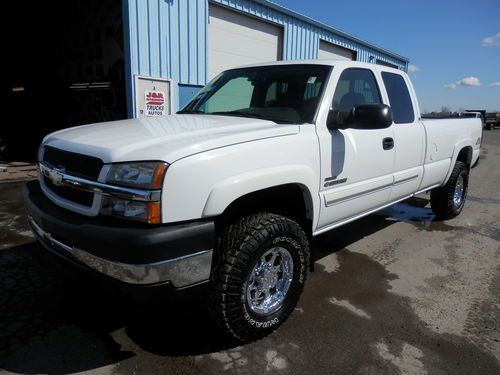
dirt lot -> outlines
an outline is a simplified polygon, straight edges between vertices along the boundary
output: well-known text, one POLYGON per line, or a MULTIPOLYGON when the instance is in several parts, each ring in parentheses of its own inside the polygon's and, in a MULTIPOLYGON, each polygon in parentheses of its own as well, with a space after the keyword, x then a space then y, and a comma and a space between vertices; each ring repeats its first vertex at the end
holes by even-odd
POLYGON ((242 347, 222 336, 213 328, 196 303, 168 300, 159 306, 138 306, 112 289, 103 288, 55 263, 33 239, 28 229, 20 199, 20 183, 0 183, 0 372, 65 374, 86 371, 102 374, 261 374, 267 372, 297 374, 500 374, 500 131, 485 132, 484 148, 479 165, 472 172, 468 201, 461 216, 448 222, 434 222, 425 194, 317 238, 313 245, 317 260, 315 272, 311 274, 298 308, 284 326, 268 338, 242 347))

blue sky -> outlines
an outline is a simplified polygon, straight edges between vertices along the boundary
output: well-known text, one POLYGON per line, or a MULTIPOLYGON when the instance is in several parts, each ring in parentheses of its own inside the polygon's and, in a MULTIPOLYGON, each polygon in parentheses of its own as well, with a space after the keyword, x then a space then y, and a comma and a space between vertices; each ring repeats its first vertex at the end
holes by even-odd
POLYGON ((418 1, 390 0, 357 0, 353 1, 315 0, 272 0, 275 2, 369 42, 410 58, 410 64, 419 70, 410 74, 419 98, 421 110, 439 110, 444 105, 453 110, 461 108, 472 109, 500 110, 500 0, 478 0, 474 1, 456 0, 422 0, 418 1))

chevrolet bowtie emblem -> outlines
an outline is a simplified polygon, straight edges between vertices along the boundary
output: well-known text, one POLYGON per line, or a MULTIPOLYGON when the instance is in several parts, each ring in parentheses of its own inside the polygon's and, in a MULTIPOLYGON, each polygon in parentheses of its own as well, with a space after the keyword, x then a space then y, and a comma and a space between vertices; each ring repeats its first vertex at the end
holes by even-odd
POLYGON ((63 174, 58 170, 57 169, 53 169, 48 171, 48 177, 54 185, 58 186, 62 185, 63 178, 63 174))

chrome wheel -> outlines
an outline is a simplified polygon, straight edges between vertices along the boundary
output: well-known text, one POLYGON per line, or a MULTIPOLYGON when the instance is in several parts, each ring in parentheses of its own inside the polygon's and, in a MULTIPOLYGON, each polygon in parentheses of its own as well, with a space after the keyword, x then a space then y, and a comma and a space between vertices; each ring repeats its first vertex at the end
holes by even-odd
POLYGON ((464 189, 465 191, 464 184, 464 179, 462 175, 459 175, 455 186, 453 198, 453 202, 455 207, 459 208, 462 204, 464 196, 464 189))
POLYGON ((248 305, 252 312, 259 315, 266 315, 271 314, 278 310, 282 306, 293 279, 293 259, 289 251, 282 247, 274 247, 263 254, 254 266, 248 278, 246 290, 246 297, 248 305))

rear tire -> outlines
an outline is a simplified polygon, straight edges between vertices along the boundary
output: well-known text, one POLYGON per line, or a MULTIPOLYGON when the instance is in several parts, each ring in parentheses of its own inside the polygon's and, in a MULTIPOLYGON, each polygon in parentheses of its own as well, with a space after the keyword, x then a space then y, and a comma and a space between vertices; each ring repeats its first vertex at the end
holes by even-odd
POLYGON ((431 209, 438 219, 445 220, 451 219, 459 215, 461 212, 465 203, 467 193, 469 177, 469 169, 465 163, 457 161, 454 167, 448 182, 442 187, 436 188, 431 191, 431 209))
POLYGON ((216 323, 231 336, 242 342, 248 342, 264 337, 279 327, 289 316, 295 307, 302 292, 309 267, 309 245, 305 234, 298 224, 283 216, 267 213, 258 213, 240 219, 226 229, 219 240, 214 266, 211 277, 210 312, 216 323))

